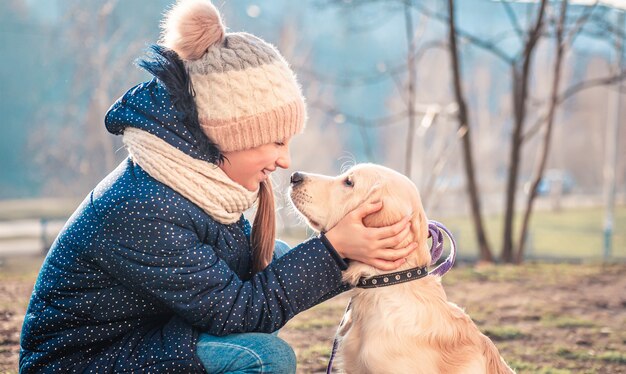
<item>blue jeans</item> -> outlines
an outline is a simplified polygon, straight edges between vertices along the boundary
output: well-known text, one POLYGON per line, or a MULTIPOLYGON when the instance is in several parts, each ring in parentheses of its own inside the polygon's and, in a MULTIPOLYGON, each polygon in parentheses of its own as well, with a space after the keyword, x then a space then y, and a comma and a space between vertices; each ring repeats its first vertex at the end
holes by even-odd
MULTIPOLYGON (((207 373, 272 373, 287 374, 296 372, 296 358, 293 349, 283 340, 274 334, 260 333, 245 333, 235 334, 219 337, 200 332, 198 339, 196 351, 207 373)), ((274 258, 281 257, 291 248, 284 242, 277 239, 274 258)))

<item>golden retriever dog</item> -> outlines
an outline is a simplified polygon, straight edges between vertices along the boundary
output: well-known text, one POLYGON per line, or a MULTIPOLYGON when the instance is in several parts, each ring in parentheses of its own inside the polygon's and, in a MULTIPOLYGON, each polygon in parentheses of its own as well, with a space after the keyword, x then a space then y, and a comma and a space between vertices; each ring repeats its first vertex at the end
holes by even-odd
MULTIPOLYGON (((346 373, 372 373, 415 374, 456 373, 461 374, 484 373, 513 373, 500 356, 498 350, 489 338, 482 334, 470 318, 460 307, 448 301, 439 276, 427 271, 425 277, 382 287, 351 289, 351 304, 338 330, 337 358, 346 373)), ((391 273, 352 260, 343 275, 344 281, 356 286, 362 281, 388 273, 392 279, 398 279, 397 271, 431 266, 431 255, 428 243, 428 222, 416 186, 403 175, 383 166, 371 164, 358 164, 337 177, 295 172, 291 179, 290 197, 293 204, 314 230, 327 232, 343 217, 364 202, 379 200, 383 201, 383 209, 364 218, 364 224, 369 227, 381 227, 397 222, 407 215, 411 215, 411 229, 410 240, 418 243, 418 248, 408 256, 406 263, 391 273)), ((398 248, 407 246, 409 242, 399 243, 398 248)))

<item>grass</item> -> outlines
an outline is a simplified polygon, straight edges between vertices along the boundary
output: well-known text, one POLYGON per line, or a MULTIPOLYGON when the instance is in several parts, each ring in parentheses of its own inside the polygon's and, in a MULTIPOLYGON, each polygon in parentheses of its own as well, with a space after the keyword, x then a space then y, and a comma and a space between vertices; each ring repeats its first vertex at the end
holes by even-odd
MULTIPOLYGON (((603 224, 604 210, 600 207, 587 208, 567 209, 558 212, 548 211, 536 211, 531 219, 528 255, 533 256, 561 258, 601 258, 603 254, 603 224)), ((473 229, 470 217, 431 217, 444 223, 453 233, 459 245, 459 256, 464 257, 476 257, 477 253, 473 229)), ((615 210, 613 245, 613 257, 626 258, 626 206, 617 206, 615 210)), ((493 248, 499 248, 502 239, 502 216, 487 216, 485 222, 488 238, 493 248)), ((518 215, 515 221, 517 234, 522 217, 518 215)))
POLYGON ((582 318, 574 317, 563 315, 556 316, 552 315, 542 317, 542 323, 547 326, 551 326, 561 328, 570 328, 591 327, 595 327, 596 323, 592 321, 582 318))
POLYGON ((568 360, 588 360, 593 358, 592 354, 588 351, 580 350, 573 350, 569 348, 563 347, 558 347, 556 350, 556 355, 560 357, 564 358, 568 360))
MULTIPOLYGON (((601 258, 603 254, 603 223, 604 211, 602 207, 566 209, 558 212, 548 211, 536 211, 532 216, 527 255, 531 257, 585 259, 601 258)), ((68 217, 81 202, 76 199, 31 199, 29 200, 20 200, 0 201, 0 221, 33 218, 55 219, 68 217)), ((476 258, 477 253, 475 237, 470 217, 430 217, 444 223, 453 233, 459 245, 459 258, 476 258)), ((615 210, 613 245, 613 257, 626 259, 626 206, 617 206, 615 210)), ((502 216, 486 216, 485 223, 487 234, 496 256, 498 257, 502 231, 502 216)), ((307 237, 307 231, 302 226, 281 232, 277 235, 292 245, 296 245, 307 237)), ((520 219, 518 215, 515 222, 519 229, 520 219)), ((500 272, 500 274, 508 274, 511 272, 500 272)))
MULTIPOLYGON (((585 260, 601 259, 603 255, 603 227, 604 211, 602 207, 579 208, 565 209, 557 212, 540 210, 535 212, 531 220, 530 236, 526 254, 528 258, 585 260)), ((445 224, 452 232, 459 246, 459 258, 475 259, 478 254, 475 237, 470 216, 456 216, 454 217, 429 217, 445 224)), ((626 206, 616 206, 614 228, 612 257, 626 260, 626 206)), ((502 237, 502 216, 485 216, 485 223, 487 234, 495 256, 499 257, 502 237)), ((297 244, 312 234, 303 227, 297 227, 283 232, 279 232, 278 236, 292 245, 297 244)), ((517 235, 521 218, 518 214, 515 221, 517 235)), ((503 276, 510 276, 510 271, 500 272, 503 276)))
MULTIPOLYGON (((453 302, 458 302, 461 295, 469 295, 459 306, 465 307, 484 333, 492 338, 503 356, 518 374, 587 374, 626 373, 626 335, 623 328, 626 318, 623 292, 619 282, 626 270, 626 264, 554 264, 530 263, 523 266, 494 266, 473 268, 466 265, 458 266, 445 276, 446 289, 453 302), (577 285, 579 276, 608 281, 602 292, 605 298, 615 300, 606 307, 599 307, 594 303, 584 303, 591 290, 584 287, 596 286, 598 282, 577 285), (515 292, 493 297, 490 290, 515 289, 515 292), (554 275, 559 275, 562 288, 544 286, 552 282, 554 275), (569 295, 552 302, 552 294, 569 295), (564 300, 575 302, 571 305, 563 304, 564 300), (544 287, 535 288, 536 283, 544 287), (528 304, 529 296, 533 302, 528 304), (466 289, 460 289, 465 283, 466 289)), ((298 357, 299 373, 308 374, 324 372, 332 346, 333 337, 347 303, 347 297, 341 295, 299 314, 281 329, 280 336, 294 346, 298 357)), ((35 277, 42 261, 41 257, 6 258, 4 266, 0 267, 0 290, 3 285, 6 292, 3 299, 0 293, 0 316, 10 316, 9 320, 0 322, 0 330, 8 328, 6 336, 14 336, 21 326, 19 318, 25 311, 35 277)), ((15 339, 15 343, 0 345, 0 373, 16 373, 17 344, 15 339)))
POLYGON ((320 357, 324 358, 329 357, 333 347, 325 343, 316 343, 303 350, 300 354, 298 358, 302 360, 311 360, 320 357))
POLYGON ((493 340, 496 341, 513 340, 522 338, 524 335, 521 331, 514 327, 510 326, 491 326, 493 327, 488 327, 484 329, 483 333, 493 340))
POLYGON ((318 328, 337 326, 337 321, 333 318, 312 318, 310 319, 294 321, 291 325, 292 328, 299 330, 320 329, 318 328))
MULTIPOLYGON (((556 368, 552 366, 548 365, 549 366, 537 365, 537 364, 521 360, 509 360, 509 365, 515 370, 517 374, 575 374, 573 373, 580 374, 582 373, 579 371, 573 371, 568 369, 560 368, 556 368)), ((595 371, 593 371, 589 373, 595 373, 595 371)), ((588 373, 590 372, 583 372, 588 373)))
POLYGON ((474 266, 455 267, 455 271, 446 275, 445 282, 451 285, 461 282, 467 281, 498 282, 518 282, 529 277, 541 277, 541 287, 545 287, 559 284, 564 277, 586 277, 597 274, 603 269, 596 267, 579 267, 564 263, 565 264, 533 262, 527 261, 524 266, 508 265, 507 264, 474 266))
POLYGON ((569 360, 578 360, 580 361, 593 360, 600 363, 610 363, 615 364, 626 365, 626 353, 621 352, 617 351, 607 351, 596 354, 594 352, 585 350, 577 350, 564 347, 558 347, 556 350, 556 355, 569 360))
POLYGON ((550 365, 546 366, 540 365, 522 360, 510 360, 509 365, 515 370, 517 374, 575 374, 594 374, 599 373, 595 370, 589 371, 583 371, 583 372, 576 370, 575 371, 568 369, 560 368, 556 368, 550 365))
POLYGON ((12 281, 13 282, 32 282, 36 279, 43 260, 43 258, 39 256, 27 256, 25 257, 16 257, 0 258, 0 283, 12 281))
POLYGON ((608 352, 604 352, 597 355, 597 359, 601 361, 626 365, 626 353, 614 351, 606 351, 608 352))

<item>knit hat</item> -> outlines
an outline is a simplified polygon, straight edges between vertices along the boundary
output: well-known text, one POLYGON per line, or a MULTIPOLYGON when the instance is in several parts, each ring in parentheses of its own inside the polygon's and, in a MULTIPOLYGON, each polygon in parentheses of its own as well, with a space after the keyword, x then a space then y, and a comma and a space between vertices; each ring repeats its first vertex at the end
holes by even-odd
POLYGON ((179 0, 165 16, 160 44, 176 52, 182 60, 189 75, 195 96, 199 122, 203 132, 225 152, 243 150, 274 142, 281 142, 304 130, 306 118, 305 102, 295 76, 284 59, 275 47, 259 38, 244 32, 231 33, 226 31, 218 11, 208 0, 179 0))

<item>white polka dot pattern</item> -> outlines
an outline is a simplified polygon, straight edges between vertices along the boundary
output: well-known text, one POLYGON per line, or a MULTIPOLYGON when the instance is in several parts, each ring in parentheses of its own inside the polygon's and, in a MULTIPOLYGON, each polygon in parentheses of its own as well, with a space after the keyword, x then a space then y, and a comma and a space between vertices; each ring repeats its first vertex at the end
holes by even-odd
MULTIPOLYGON (((109 373, 124 371, 170 373, 205 372, 195 354, 195 341, 199 330, 218 335, 242 332, 273 332, 298 313, 346 289, 342 284, 340 269, 320 239, 312 239, 298 246, 256 275, 251 276, 250 224, 243 217, 236 223, 228 225, 218 223, 184 197, 154 179, 138 166, 127 159, 95 188, 69 220, 52 247, 43 265, 33 292, 22 330, 20 369, 22 373, 82 372, 109 373)), ((194 158, 199 155, 191 136, 180 123, 158 84, 153 81, 135 88, 118 103, 107 116, 107 126, 114 132, 130 125, 151 132, 194 158)))

